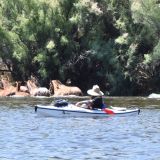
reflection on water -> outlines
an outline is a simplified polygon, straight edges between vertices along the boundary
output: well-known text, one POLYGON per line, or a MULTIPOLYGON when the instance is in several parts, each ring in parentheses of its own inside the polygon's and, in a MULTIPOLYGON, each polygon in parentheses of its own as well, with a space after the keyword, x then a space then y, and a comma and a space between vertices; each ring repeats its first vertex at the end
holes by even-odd
MULTIPOLYGON (((145 97, 103 97, 104 101, 107 105, 117 106, 120 107, 137 107, 144 108, 142 107, 149 108, 160 108, 160 99, 153 99, 145 97)), ((9 106, 16 107, 24 105, 33 106, 37 104, 49 104, 53 101, 57 99, 62 99, 62 98, 74 103, 78 101, 80 101, 89 98, 89 97, 85 96, 87 97, 51 97, 47 98, 41 97, 37 98, 33 97, 16 97, 18 98, 8 97, 0 98, 0 104, 9 106)))
MULTIPOLYGON (((152 159, 156 160, 160 159, 159 147, 160 135, 159 137, 160 125, 160 109, 155 109, 151 108, 147 109, 142 109, 140 115, 134 116, 120 117, 112 116, 108 118, 95 119, 89 118, 49 118, 37 117, 32 106, 38 103, 50 103, 53 99, 37 99, 33 98, 27 99, 1 99, 0 106, 0 160, 42 160, 90 160, 99 159, 104 160, 108 159, 115 160, 145 160, 152 159)), ((158 106, 158 100, 152 105, 148 100, 142 99, 141 103, 137 105, 139 98, 132 99, 130 98, 126 99, 120 98, 115 99, 113 98, 107 98, 106 101, 110 100, 110 104, 118 106, 118 102, 127 106, 134 105, 149 107, 158 106)))

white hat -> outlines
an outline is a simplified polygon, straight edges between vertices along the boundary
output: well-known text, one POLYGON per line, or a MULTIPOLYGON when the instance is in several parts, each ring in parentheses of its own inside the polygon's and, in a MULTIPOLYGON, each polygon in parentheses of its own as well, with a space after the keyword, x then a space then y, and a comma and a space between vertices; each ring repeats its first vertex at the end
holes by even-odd
POLYGON ((94 96, 101 96, 105 94, 101 91, 100 90, 99 86, 98 85, 94 85, 91 90, 90 88, 87 92, 89 95, 94 96))

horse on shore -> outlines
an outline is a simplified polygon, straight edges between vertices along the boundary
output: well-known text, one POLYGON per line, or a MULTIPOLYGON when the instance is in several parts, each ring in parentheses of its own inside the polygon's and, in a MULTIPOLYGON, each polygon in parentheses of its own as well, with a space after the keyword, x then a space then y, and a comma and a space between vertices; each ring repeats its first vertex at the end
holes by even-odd
POLYGON ((67 86, 63 84, 58 80, 52 80, 50 83, 50 87, 49 89, 52 95, 53 94, 55 96, 59 96, 72 95, 81 96, 83 95, 81 89, 75 86, 67 86))
POLYGON ((49 90, 45 87, 38 87, 32 80, 28 80, 27 82, 27 86, 30 94, 32 96, 45 96, 49 97, 51 95, 49 90))

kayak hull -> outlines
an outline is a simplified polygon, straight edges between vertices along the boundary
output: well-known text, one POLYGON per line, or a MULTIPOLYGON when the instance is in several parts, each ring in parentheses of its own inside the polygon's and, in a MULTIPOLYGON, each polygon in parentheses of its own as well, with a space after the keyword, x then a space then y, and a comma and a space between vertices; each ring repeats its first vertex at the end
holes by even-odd
POLYGON ((113 115, 135 115, 140 113, 140 109, 137 108, 133 109, 123 109, 119 108, 113 109, 108 109, 106 108, 105 110, 97 109, 94 110, 88 109, 83 108, 75 106, 75 105, 70 104, 70 105, 62 107, 58 107, 50 105, 39 105, 35 106, 35 110, 37 114, 37 115, 41 116, 50 117, 107 117, 113 115))

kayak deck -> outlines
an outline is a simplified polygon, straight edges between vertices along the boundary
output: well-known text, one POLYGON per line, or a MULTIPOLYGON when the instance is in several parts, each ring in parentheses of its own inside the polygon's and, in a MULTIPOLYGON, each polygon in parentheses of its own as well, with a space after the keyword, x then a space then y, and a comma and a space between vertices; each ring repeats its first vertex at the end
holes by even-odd
POLYGON ((38 115, 46 116, 61 117, 71 116, 78 117, 106 117, 110 115, 125 115, 138 114, 140 113, 140 109, 136 108, 137 109, 132 109, 120 108, 116 107, 112 109, 107 108, 103 109, 92 109, 94 110, 78 107, 72 104, 67 105, 69 106, 56 107, 51 105, 45 105, 47 106, 41 105, 39 105, 35 106, 35 111, 36 111, 38 115))

